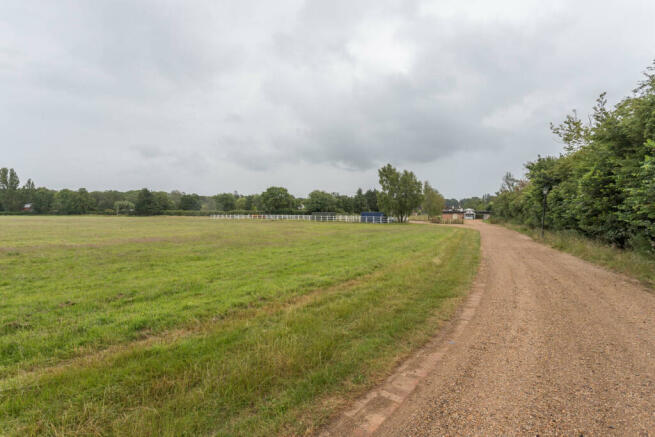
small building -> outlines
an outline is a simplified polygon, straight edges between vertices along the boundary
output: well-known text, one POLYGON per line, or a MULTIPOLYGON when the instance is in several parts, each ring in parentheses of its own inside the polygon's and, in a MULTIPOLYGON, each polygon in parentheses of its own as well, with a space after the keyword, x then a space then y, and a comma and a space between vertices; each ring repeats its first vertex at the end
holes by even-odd
POLYGON ((443 209, 441 216, 432 217, 429 221, 433 223, 446 224, 463 224, 464 214, 463 210, 459 209, 443 209))
POLYGON ((443 220, 450 221, 463 219, 463 215, 464 215, 462 210, 454 209, 451 209, 447 210, 443 210, 442 212, 442 216, 441 216, 443 220))
POLYGON ((469 220, 475 220, 476 216, 476 214, 475 210, 471 208, 468 208, 464 210, 464 219, 469 220))
POLYGON ((22 209, 23 212, 32 212, 33 210, 33 204, 31 203, 25 203, 22 209))

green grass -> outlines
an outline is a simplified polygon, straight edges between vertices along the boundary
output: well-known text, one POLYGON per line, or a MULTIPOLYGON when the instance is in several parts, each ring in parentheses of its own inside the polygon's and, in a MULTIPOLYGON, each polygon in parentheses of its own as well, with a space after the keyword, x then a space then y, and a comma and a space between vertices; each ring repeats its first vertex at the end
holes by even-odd
POLYGON ((507 223, 501 223, 502 225, 527 235, 552 247, 574 255, 588 261, 608 268, 614 271, 631 276, 639 280, 648 287, 655 288, 655 257, 629 250, 620 249, 588 238, 574 231, 545 231, 543 241, 540 229, 531 228, 527 226, 507 223))
POLYGON ((478 267, 479 234, 467 229, 422 226, 271 222, 220 222, 205 218, 47 217, 0 217, 0 435, 245 435, 302 434, 320 425, 346 401, 376 383, 400 360, 425 341, 452 312, 467 289, 478 267))

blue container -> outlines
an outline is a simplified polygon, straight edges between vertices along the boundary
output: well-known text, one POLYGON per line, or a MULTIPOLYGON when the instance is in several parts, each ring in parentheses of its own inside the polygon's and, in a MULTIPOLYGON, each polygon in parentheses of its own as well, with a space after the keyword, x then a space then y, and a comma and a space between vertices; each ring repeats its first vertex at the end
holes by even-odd
POLYGON ((384 213, 382 212, 362 212, 361 215, 360 221, 363 223, 386 223, 387 219, 384 213))

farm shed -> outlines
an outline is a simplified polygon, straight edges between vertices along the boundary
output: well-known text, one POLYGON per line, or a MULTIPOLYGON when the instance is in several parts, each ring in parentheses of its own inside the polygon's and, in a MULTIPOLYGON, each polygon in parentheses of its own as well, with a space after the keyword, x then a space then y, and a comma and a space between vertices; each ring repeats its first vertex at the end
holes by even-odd
POLYGON ((456 220, 463 219, 464 214, 463 211, 457 210, 443 210, 442 213, 442 219, 450 221, 451 220, 456 220))

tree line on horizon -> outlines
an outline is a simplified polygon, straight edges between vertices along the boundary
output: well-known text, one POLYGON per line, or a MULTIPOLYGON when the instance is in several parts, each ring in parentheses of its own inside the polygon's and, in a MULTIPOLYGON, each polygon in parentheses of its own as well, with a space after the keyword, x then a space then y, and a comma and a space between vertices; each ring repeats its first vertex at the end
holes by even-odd
POLYGON ((655 253, 655 63, 644 73, 645 77, 629 97, 624 98, 612 108, 608 108, 605 92, 598 98, 588 122, 583 122, 574 110, 560 125, 551 125, 551 130, 564 143, 564 151, 558 156, 538 156, 536 160, 524 164, 527 171, 524 179, 515 178, 511 173, 506 173, 501 187, 492 201, 494 216, 500 219, 539 227, 543 217, 546 227, 556 230, 571 230, 618 247, 655 253))
POLYGON ((440 215, 449 202, 457 207, 470 199, 447 200, 427 182, 420 182, 413 172, 397 170, 389 164, 379 170, 379 180, 382 190, 370 189, 364 192, 360 187, 353 196, 319 190, 312 191, 306 198, 294 197, 286 188, 273 186, 259 194, 243 195, 236 193, 220 193, 213 196, 203 196, 193 193, 153 191, 146 188, 122 192, 114 190, 100 191, 89 191, 84 188, 55 190, 36 186, 30 178, 22 187, 15 169, 0 168, 0 210, 4 213, 21 213, 28 203, 30 212, 40 214, 119 214, 152 215, 166 214, 181 215, 197 215, 215 213, 249 213, 306 214, 316 212, 331 212, 347 214, 356 214, 369 211, 381 211, 402 221, 406 221, 410 214, 418 210, 432 216, 440 215))
POLYGON ((18 176, 14 169, 0 168, 0 211, 7 213, 17 213, 23 211, 25 205, 30 203, 32 212, 40 214, 121 214, 154 215, 179 211, 233 212, 238 211, 280 213, 292 213, 299 210, 311 212, 318 211, 330 211, 348 213, 358 213, 364 211, 378 211, 377 197, 378 191, 374 189, 365 192, 360 188, 353 196, 316 190, 312 191, 307 198, 293 197, 285 187, 270 187, 262 193, 245 195, 234 192, 221 193, 211 196, 204 196, 194 193, 186 193, 176 190, 170 192, 154 191, 145 188, 138 190, 118 191, 114 190, 98 191, 89 191, 84 188, 55 190, 44 187, 36 188, 34 183, 30 178, 22 187, 18 176))

